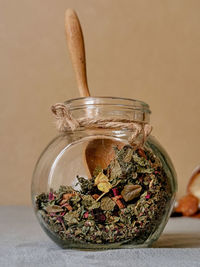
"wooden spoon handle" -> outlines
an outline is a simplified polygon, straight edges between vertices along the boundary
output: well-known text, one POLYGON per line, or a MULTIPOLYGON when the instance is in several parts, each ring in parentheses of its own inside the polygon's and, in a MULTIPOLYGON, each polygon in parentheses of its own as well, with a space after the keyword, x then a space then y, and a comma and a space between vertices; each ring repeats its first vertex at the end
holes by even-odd
POLYGON ((65 27, 67 39, 68 46, 71 57, 72 63, 76 76, 79 92, 82 97, 86 97, 90 95, 87 82, 86 65, 85 53, 84 42, 81 26, 78 17, 75 12, 75 11, 71 9, 67 9, 65 15, 65 27))

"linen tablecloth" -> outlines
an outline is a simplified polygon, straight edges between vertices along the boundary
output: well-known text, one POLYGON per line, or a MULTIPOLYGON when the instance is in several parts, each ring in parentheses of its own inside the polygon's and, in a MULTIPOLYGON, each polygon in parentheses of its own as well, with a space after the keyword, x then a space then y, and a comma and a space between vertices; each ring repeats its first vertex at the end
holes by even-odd
POLYGON ((34 266, 68 266, 93 267, 97 266, 101 267, 128 266, 151 267, 179 266, 183 267, 187 266, 192 267, 200 266, 200 219, 182 218, 171 218, 167 225, 163 234, 154 246, 154 248, 140 249, 124 249, 101 251, 90 251, 68 250, 64 250, 60 248, 50 240, 40 227, 31 208, 29 207, 8 207, 2 206, 0 209, 0 266, 4 267, 17 266, 21 267, 26 266, 30 267, 34 266))

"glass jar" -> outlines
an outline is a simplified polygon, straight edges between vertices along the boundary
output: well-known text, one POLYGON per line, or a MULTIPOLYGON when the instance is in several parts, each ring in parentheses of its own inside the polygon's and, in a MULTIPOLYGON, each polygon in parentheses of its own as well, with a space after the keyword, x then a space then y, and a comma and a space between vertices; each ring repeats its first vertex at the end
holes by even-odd
POLYGON ((150 111, 148 105, 143 102, 130 99, 111 97, 90 97, 68 100, 64 104, 53 106, 52 111, 56 114, 57 124, 61 134, 48 145, 39 158, 34 171, 32 183, 32 199, 35 212, 40 224, 49 237, 63 248, 97 249, 148 247, 160 236, 169 218, 173 205, 177 188, 175 171, 170 159, 166 152, 154 137, 150 135, 151 128, 149 124, 150 111))

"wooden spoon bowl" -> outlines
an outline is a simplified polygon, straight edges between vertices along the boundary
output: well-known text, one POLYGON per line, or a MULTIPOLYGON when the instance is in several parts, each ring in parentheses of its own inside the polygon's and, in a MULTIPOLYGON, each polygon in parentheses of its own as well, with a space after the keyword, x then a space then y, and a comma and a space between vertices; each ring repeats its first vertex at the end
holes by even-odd
POLYGON ((114 157, 114 150, 113 148, 117 146, 120 150, 124 145, 124 144, 118 141, 114 141, 110 139, 104 139, 98 138, 100 139, 95 139, 87 144, 85 151, 85 157, 87 165, 88 165, 89 173, 92 175, 97 167, 104 169, 108 166, 114 157))

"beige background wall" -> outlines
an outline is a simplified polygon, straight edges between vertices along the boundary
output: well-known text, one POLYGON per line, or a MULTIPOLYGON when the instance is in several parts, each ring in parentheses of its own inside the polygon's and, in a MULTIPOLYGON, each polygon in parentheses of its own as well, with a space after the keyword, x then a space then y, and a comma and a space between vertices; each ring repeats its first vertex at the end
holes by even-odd
POLYGON ((179 189, 178 197, 182 195, 192 171, 200 162, 200 43, 200 0, 194 0, 136 0, 73 0, 69 1, 65 0, 18 0, 0 0, 0 86, 1 90, 0 105, 0 204, 30 204, 30 185, 32 172, 36 161, 41 151, 56 134, 50 109, 51 104, 78 96, 75 80, 66 46, 64 31, 64 11, 68 6, 77 9, 84 31, 87 51, 88 73, 90 89, 93 95, 108 95, 121 96, 144 100, 151 105, 153 132, 170 154, 178 173, 179 189))

